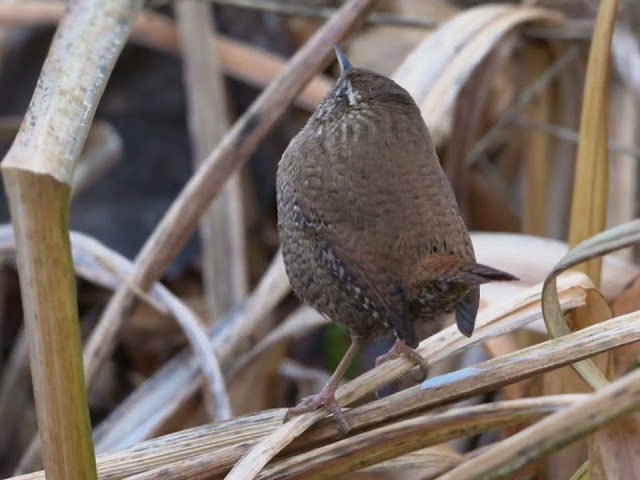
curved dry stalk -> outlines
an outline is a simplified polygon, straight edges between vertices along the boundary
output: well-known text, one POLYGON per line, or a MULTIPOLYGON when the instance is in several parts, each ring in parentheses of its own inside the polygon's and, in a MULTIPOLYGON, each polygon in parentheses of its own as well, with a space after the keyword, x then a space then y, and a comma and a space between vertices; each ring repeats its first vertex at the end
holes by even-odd
MULTIPOLYGON (((96 451, 102 452, 125 448, 148 438, 177 410, 195 394, 201 384, 198 367, 188 350, 183 352, 167 363, 124 401, 95 429, 96 451)), ((250 344, 249 340, 257 329, 269 316, 273 309, 290 290, 281 255, 278 252, 253 293, 242 305, 221 318, 218 325, 209 331, 210 343, 224 371, 228 370, 233 363, 236 355, 250 344)))
MULTIPOLYGON (((215 402, 215 415, 218 420, 231 418, 231 410, 229 398, 218 362, 210 347, 209 340, 202 322, 194 312, 161 284, 154 284, 150 290, 150 306, 159 310, 164 314, 172 315, 177 320, 192 348, 206 380, 211 395, 215 402)), ((100 286, 114 290, 121 286, 123 278, 128 278, 133 267, 132 263, 125 258, 89 236, 76 232, 70 232, 72 255, 76 274, 100 286)), ((9 255, 15 252, 15 238, 11 225, 0 225, 0 255, 9 255)))
MULTIPOLYGON (((211 347, 204 323, 193 311, 161 284, 157 283, 150 288, 150 295, 162 304, 176 320, 183 331, 192 348, 197 361, 206 381, 210 395, 214 401, 214 418, 220 420, 230 418, 232 414, 229 397, 219 363, 211 347)), ((92 238, 72 231, 71 236, 74 259, 79 274, 92 281, 96 281, 96 271, 100 272, 100 267, 107 264, 112 268, 111 272, 102 268, 101 285, 108 288, 115 290, 121 286, 120 277, 128 278, 134 268, 133 264, 123 257, 92 238), (110 277, 107 275, 115 270, 119 273, 110 277)))
MULTIPOLYGON (((559 306, 556 287, 556 279, 559 274, 581 263, 629 246, 640 241, 640 220, 635 220, 607 230, 580 243, 566 255, 558 263, 549 274, 543 286, 542 301, 545 324, 551 336, 555 338, 571 333, 559 306)), ((600 388, 609 383, 602 373, 592 361, 588 360, 571 365, 589 386, 595 389, 600 388)))
POLYGON ((2 164, 2 174, 17 239, 17 260, 39 431, 42 447, 43 463, 49 479, 96 478, 96 468, 82 363, 75 280, 69 242, 69 204, 75 164, 80 155, 98 104, 112 69, 126 41, 131 25, 142 6, 142 0, 90 0, 69 5, 54 38, 22 125, 2 164))

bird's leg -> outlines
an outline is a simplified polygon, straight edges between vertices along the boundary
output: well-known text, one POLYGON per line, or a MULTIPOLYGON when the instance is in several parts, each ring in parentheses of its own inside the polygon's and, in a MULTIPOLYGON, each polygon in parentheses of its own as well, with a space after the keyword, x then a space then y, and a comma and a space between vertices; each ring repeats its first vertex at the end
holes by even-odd
POLYGON ((292 416, 314 411, 323 406, 325 406, 333 415, 337 423, 339 439, 346 436, 350 429, 349 425, 335 399, 335 392, 352 360, 356 355, 360 348, 360 342, 352 338, 352 343, 343 357, 338 366, 327 383, 319 393, 305 398, 296 406, 289 408, 284 418, 285 423, 292 416))
POLYGON ((410 347, 403 341, 399 339, 396 339, 395 343, 387 353, 380 356, 376 359, 375 364, 376 367, 388 361, 402 356, 412 361, 416 362, 422 372, 423 376, 421 379, 417 379, 417 381, 423 381, 427 376, 429 367, 427 361, 415 350, 410 347))

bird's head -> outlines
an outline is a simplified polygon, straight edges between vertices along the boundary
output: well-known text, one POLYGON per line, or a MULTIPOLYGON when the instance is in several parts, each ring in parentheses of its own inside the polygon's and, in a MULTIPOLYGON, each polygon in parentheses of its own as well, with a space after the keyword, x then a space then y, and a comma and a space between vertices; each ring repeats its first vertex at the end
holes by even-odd
POLYGON ((416 105, 408 92, 391 79, 382 75, 366 69, 353 67, 345 53, 338 45, 334 45, 335 51, 341 74, 334 87, 322 101, 315 113, 315 117, 319 119, 325 118, 329 115, 337 115, 355 110, 369 108, 376 105, 416 105))

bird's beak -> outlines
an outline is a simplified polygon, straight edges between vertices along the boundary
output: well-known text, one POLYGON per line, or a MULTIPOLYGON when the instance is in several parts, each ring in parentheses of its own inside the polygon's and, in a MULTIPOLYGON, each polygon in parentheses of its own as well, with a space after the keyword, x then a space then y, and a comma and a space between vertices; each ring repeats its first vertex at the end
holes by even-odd
POLYGON ((333 47, 335 51, 340 67, 341 71, 341 76, 345 72, 351 69, 351 64, 349 60, 343 50, 336 44, 334 44, 333 47))

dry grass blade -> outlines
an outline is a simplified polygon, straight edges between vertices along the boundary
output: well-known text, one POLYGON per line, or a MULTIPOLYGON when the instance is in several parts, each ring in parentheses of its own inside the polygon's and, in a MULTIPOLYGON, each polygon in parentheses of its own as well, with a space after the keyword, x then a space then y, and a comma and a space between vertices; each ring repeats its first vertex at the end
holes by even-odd
POLYGON ((69 201, 75 164, 83 148, 95 111, 113 67, 126 40, 132 23, 142 6, 142 1, 113 0, 106 2, 96 0, 71 4, 58 28, 23 123, 2 165, 2 173, 18 242, 17 257, 36 406, 44 467, 49 479, 96 478, 96 468, 83 373, 75 280, 69 242, 69 201))
MULTIPOLYGON (((560 411, 510 437, 497 446, 471 460, 440 477, 441 480, 489 480, 510 478, 513 473, 543 456, 588 434, 640 408, 640 369, 602 388, 577 404, 560 411)), ((639 316, 635 314, 632 319, 637 322, 639 316)), ((587 329, 597 331, 596 325, 587 329)), ((628 322, 627 318, 619 317, 616 321, 622 319, 628 322)))
MULTIPOLYGON (((285 460, 267 469, 256 478, 263 480, 298 480, 307 479, 322 480, 334 478, 394 458, 430 445, 441 443, 457 438, 471 436, 507 425, 534 419, 572 404, 582 396, 555 397, 515 400, 461 408, 453 408, 443 413, 423 415, 368 431, 285 460)), ((451 467, 451 459, 447 458, 446 463, 435 465, 440 470, 445 470, 451 467)))
POLYGON ((444 445, 440 445, 409 453, 372 466, 362 472, 398 474, 398 471, 407 471, 420 470, 421 478, 435 476, 437 473, 448 470, 460 464, 463 459, 462 455, 453 449, 444 445))
MULTIPOLYGON (((599 8, 587 68, 580 127, 580 137, 576 161, 569 240, 569 245, 575 245, 585 239, 603 230, 605 226, 608 180, 607 144, 608 140, 608 103, 611 41, 617 12, 617 0, 602 1, 599 8)), ((594 259, 582 268, 593 280, 599 286, 601 263, 600 259, 594 259)))
MULTIPOLYGON (((565 321, 557 299, 556 282, 557 276, 564 271, 586 261, 634 244, 640 241, 640 220, 634 220, 601 233, 579 244, 566 255, 554 268, 547 278, 543 288, 543 308, 545 323, 552 337, 557 337, 569 334, 571 331, 565 321)), ((607 380, 597 368, 589 361, 576 363, 572 365, 578 374, 590 385, 595 389, 599 388, 607 384, 607 380)))
MULTIPOLYGON (((227 98, 222 74, 213 42, 212 16, 213 12, 211 5, 195 1, 180 1, 175 6, 182 41, 189 109, 189 123, 195 157, 194 168, 198 168, 206 155, 216 147, 228 128, 229 118, 226 106, 227 98)), ((200 233, 202 248, 203 280, 209 324, 222 314, 234 307, 246 296, 247 287, 242 197, 239 173, 235 173, 229 180, 220 194, 203 217, 200 228, 200 233)))

